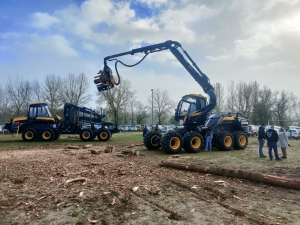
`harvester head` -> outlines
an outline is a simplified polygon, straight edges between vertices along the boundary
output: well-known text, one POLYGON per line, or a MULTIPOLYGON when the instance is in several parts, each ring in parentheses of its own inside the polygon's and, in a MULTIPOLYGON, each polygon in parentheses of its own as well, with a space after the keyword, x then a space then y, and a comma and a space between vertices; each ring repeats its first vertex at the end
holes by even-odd
POLYGON ((108 90, 114 87, 116 83, 116 82, 112 74, 112 72, 110 68, 108 67, 101 70, 97 73, 98 75, 94 77, 94 82, 96 85, 99 92, 104 92, 102 91, 108 90))

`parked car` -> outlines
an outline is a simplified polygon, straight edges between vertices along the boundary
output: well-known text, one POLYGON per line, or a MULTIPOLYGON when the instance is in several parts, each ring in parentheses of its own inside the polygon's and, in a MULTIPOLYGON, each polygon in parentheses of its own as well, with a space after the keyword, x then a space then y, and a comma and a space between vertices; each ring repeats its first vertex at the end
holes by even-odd
POLYGON ((290 138, 300 139, 300 131, 295 129, 290 130, 286 131, 286 135, 289 139, 290 138))
POLYGON ((128 131, 135 131, 136 129, 137 128, 133 125, 128 125, 128 131))
POLYGON ((252 136, 255 137, 253 136, 258 136, 258 134, 259 126, 252 125, 248 125, 248 136, 252 136))
POLYGON ((143 127, 142 126, 138 124, 139 125, 135 125, 136 130, 141 131, 143 130, 143 127))

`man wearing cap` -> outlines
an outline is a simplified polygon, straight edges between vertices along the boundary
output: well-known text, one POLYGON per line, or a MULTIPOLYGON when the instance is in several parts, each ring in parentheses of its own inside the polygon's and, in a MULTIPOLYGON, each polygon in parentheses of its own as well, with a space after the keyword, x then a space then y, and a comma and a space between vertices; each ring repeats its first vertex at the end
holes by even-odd
POLYGON ((273 159, 272 150, 273 148, 274 150, 276 160, 281 160, 278 155, 277 144, 279 138, 278 135, 277 131, 274 130, 274 126, 272 125, 266 132, 266 136, 265 136, 267 141, 267 145, 269 149, 269 156, 271 161, 273 159))
POLYGON ((259 150, 259 155, 261 158, 265 158, 266 157, 263 153, 263 149, 266 137, 265 136, 265 124, 261 124, 261 126, 259 128, 258 134, 259 150))

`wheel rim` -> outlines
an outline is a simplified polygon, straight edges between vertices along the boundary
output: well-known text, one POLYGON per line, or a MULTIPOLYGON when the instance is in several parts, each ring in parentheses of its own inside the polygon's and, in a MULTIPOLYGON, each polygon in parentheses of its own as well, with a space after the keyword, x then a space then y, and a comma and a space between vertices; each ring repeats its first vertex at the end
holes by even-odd
POLYGON ((158 146, 159 144, 160 143, 156 143, 153 141, 157 139, 158 138, 160 137, 156 135, 155 135, 151 138, 151 144, 154 146, 158 146))
POLYGON ((171 149, 176 150, 180 147, 180 143, 181 143, 179 138, 177 137, 172 137, 170 140, 170 145, 171 149))
POLYGON ((42 138, 46 140, 50 139, 52 135, 51 134, 49 131, 45 131, 44 133, 43 131, 42 138))
POLYGON ((86 131, 85 131, 82 133, 82 137, 85 139, 89 139, 90 137, 90 132, 86 131))
POLYGON ((201 145, 201 139, 198 137, 193 137, 191 141, 191 144, 193 148, 199 148, 201 145))
POLYGON ((100 136, 102 139, 106 139, 108 137, 108 133, 106 132, 102 132, 101 131, 100 136))
POLYGON ((226 147, 230 147, 232 144, 232 138, 230 136, 226 136, 224 142, 224 143, 226 147))
POLYGON ((244 146, 244 144, 245 146, 247 141, 245 136, 243 134, 241 137, 240 135, 239 143, 240 141, 240 145, 244 146))
POLYGON ((33 139, 34 137, 34 136, 33 132, 29 131, 28 130, 25 134, 25 138, 29 140, 33 139))

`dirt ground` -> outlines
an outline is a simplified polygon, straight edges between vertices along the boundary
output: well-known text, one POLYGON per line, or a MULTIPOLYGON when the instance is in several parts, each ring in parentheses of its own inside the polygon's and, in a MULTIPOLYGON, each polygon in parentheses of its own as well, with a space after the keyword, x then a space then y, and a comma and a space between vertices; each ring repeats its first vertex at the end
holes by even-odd
POLYGON ((103 146, 93 146, 87 149, 67 150, 54 144, 48 149, 39 148, 24 150, 4 151, 0 152, 0 224, 129 224, 222 224, 300 224, 300 196, 298 191, 240 179, 224 177, 163 167, 159 166, 160 160, 173 160, 238 169, 249 170, 274 175, 299 179, 300 169, 297 165, 299 158, 297 152, 300 148, 300 141, 294 141, 289 151, 290 159, 279 162, 258 158, 257 153, 257 139, 250 139, 249 146, 246 150, 225 152, 214 150, 210 152, 201 152, 197 154, 181 154, 178 159, 162 152, 145 150, 143 146, 134 147, 141 155, 121 154, 121 151, 128 149, 128 143, 115 145, 115 152, 111 153, 91 154, 91 150, 99 150, 109 144, 104 142, 103 146), (292 161, 294 166, 290 166, 288 160, 292 161))

